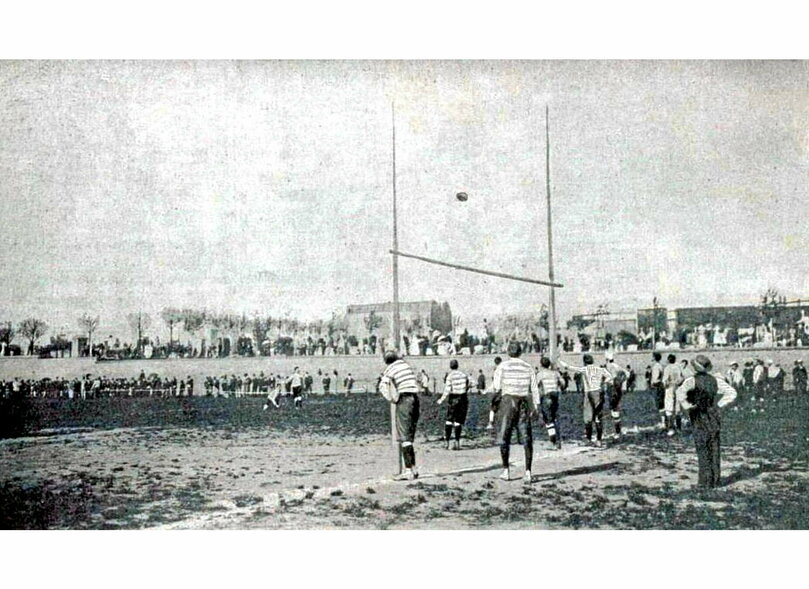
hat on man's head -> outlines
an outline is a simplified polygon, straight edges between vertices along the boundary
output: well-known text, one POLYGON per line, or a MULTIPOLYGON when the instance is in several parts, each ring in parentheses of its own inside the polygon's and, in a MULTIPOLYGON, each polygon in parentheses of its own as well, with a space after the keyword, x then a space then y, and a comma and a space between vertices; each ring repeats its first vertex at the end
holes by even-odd
POLYGON ((797 361, 796 359, 796 363, 803 363, 803 360, 802 359, 798 359, 797 361))
POLYGON ((706 356, 702 355, 697 355, 691 362, 692 366, 696 372, 705 373, 710 372, 712 365, 710 360, 706 356))
POLYGON ((771 365, 775 362, 771 359, 768 359, 767 362, 768 365, 771 365))
POLYGON ((740 364, 736 361, 734 361, 730 363, 730 366, 737 366, 740 364))

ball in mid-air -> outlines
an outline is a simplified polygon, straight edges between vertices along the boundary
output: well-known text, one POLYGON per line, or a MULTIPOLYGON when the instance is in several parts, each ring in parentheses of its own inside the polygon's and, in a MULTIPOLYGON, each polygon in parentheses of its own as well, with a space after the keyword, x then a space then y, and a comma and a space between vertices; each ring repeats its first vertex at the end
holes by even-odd
POLYGON ((464 202, 468 200, 468 194, 465 192, 458 192, 456 195, 456 199, 459 201, 464 202))

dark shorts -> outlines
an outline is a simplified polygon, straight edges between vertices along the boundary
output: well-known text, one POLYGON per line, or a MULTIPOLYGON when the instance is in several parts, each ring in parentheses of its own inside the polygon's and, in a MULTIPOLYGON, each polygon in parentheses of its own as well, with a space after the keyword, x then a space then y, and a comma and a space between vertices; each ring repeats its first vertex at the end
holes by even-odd
POLYGON ((466 419, 469 405, 468 394, 463 394, 457 395, 449 394, 447 401, 447 406, 446 421, 463 425, 466 419))
POLYGON ((491 411, 497 413, 500 407, 502 396, 502 392, 495 392, 492 397, 491 402, 491 411))
POLYGON ((604 393, 601 391, 592 391, 584 394, 583 411, 583 420, 586 425, 593 422, 600 422, 602 416, 604 401, 604 393))
POLYGON ((542 397, 540 401, 540 409, 545 426, 556 422, 557 418, 559 403, 559 397, 558 393, 550 393, 542 397))
POLYGON ((416 430, 419 417, 419 400, 417 395, 412 393, 405 393, 400 395, 395 411, 396 419, 397 442, 413 442, 415 437, 416 430))
POLYGON ((652 389, 655 395, 656 404, 659 411, 664 411, 665 407, 665 388, 662 382, 658 383, 652 384, 652 389))
POLYGON ((622 398, 623 393, 620 388, 616 387, 613 385, 608 385, 607 391, 609 396, 609 406, 611 411, 616 412, 620 410, 620 405, 622 398))
POLYGON ((500 410, 498 414, 499 424, 497 434, 497 443, 501 445, 506 445, 510 444, 513 431, 517 429, 519 439, 526 444, 532 444, 531 403, 528 397, 518 397, 511 395, 502 395, 500 410))
POLYGON ((301 396, 302 391, 302 387, 298 386, 299 387, 292 387, 292 394, 293 398, 296 398, 301 396))

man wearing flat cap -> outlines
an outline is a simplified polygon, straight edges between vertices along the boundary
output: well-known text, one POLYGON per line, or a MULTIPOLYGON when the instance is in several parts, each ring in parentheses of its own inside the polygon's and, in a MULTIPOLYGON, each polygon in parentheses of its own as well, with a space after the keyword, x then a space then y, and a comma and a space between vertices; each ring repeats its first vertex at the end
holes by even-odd
POLYGON ((698 486, 704 488, 713 488, 720 485, 720 409, 736 400, 737 392, 723 377, 711 374, 712 364, 705 355, 698 355, 691 363, 695 373, 683 382, 676 391, 676 396, 683 409, 688 411, 693 428, 693 434, 699 466, 698 486))

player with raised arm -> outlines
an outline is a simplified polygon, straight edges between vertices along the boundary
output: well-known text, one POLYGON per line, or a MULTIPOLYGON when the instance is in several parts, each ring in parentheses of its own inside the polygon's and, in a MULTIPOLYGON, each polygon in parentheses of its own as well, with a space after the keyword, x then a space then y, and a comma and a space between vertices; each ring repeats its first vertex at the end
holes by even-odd
POLYGON ((538 391, 536 376, 532 367, 520 358, 522 351, 521 345, 513 340, 508 346, 508 359, 500 363, 494 373, 493 382, 495 394, 500 393, 501 399, 498 414, 498 432, 497 439, 500 449, 503 471, 499 479, 510 481, 509 457, 512 432, 516 429, 523 443, 525 456, 525 468, 524 481, 529 484, 532 479, 531 470, 533 454, 533 445, 531 420, 534 410, 533 397, 538 391))
POLYGON ((607 369, 594 365, 593 357, 589 354, 583 354, 583 360, 584 366, 580 367, 567 364, 563 360, 559 359, 559 365, 581 375, 582 383, 584 389, 583 410, 583 419, 585 426, 585 433, 588 443, 592 443, 593 425, 595 425, 596 433, 595 447, 601 448, 603 431, 602 414, 604 402, 603 382, 612 380, 612 375, 607 369))
POLYGON ((445 379, 444 392, 437 402, 438 406, 448 399, 447 407, 444 438, 448 450, 454 429, 454 439, 453 450, 460 450, 460 441, 462 429, 465 422, 468 410, 468 391, 470 387, 469 378, 464 372, 460 371, 458 361, 454 359, 450 361, 450 371, 445 379))

